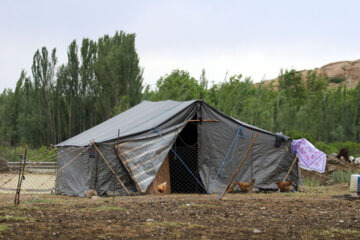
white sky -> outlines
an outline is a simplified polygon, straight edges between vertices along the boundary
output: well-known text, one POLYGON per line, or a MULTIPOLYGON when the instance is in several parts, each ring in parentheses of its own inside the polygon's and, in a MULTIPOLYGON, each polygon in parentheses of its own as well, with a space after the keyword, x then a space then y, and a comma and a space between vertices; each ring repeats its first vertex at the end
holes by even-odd
POLYGON ((65 63, 67 47, 74 38, 80 43, 82 38, 86 37, 96 40, 105 34, 113 35, 117 29, 136 34, 136 46, 144 72, 144 82, 153 86, 159 78, 177 68, 189 71, 192 76, 199 78, 202 68, 206 69, 208 80, 216 82, 223 81, 227 71, 231 75, 240 73, 246 76, 251 76, 255 82, 265 79, 271 79, 277 76, 281 68, 294 68, 298 70, 320 67, 331 62, 343 60, 354 60, 360 58, 360 1, 333 1, 305 0, 299 1, 275 0, 221 1, 217 0, 143 1, 35 1, 1 0, 0 8, 0 92, 5 88, 14 88, 23 68, 31 75, 32 57, 37 49, 45 46, 49 49, 56 47, 59 63, 65 63))

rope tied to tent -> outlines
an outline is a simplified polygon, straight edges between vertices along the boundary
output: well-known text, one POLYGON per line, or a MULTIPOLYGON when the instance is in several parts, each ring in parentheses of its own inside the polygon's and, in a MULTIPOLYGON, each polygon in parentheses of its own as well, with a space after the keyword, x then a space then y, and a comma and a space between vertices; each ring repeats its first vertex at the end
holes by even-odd
MULTIPOLYGON (((210 193, 203 185, 201 182, 195 175, 191 170, 181 158, 173 149, 171 145, 170 151, 171 150, 174 154, 180 161, 186 169, 194 178, 197 182, 203 189, 206 193, 210 193)), ((170 144, 164 141, 163 137, 160 131, 156 129, 154 129, 154 133, 155 131, 161 138, 163 142, 169 146, 170 146, 170 144)))
POLYGON ((233 161, 234 156, 238 140, 239 134, 244 140, 245 135, 243 132, 243 130, 242 126, 239 126, 239 127, 229 148, 224 158, 214 179, 213 180, 209 190, 210 193, 218 177, 221 173, 221 171, 225 164, 230 163, 233 161), (233 151, 230 159, 227 162, 226 159, 227 159, 229 154, 232 149, 233 149, 233 151))

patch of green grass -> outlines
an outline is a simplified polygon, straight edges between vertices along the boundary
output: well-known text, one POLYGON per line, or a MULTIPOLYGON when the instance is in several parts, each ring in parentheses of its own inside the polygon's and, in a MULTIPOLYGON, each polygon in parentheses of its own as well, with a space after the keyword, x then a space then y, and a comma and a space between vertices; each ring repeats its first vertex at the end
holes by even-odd
POLYGON ((303 184, 308 187, 311 187, 320 186, 320 180, 316 178, 313 176, 310 178, 304 178, 303 180, 303 184))
POLYGON ((204 204, 183 204, 185 205, 181 205, 177 208, 188 208, 192 207, 199 208, 211 208, 213 209, 218 207, 216 205, 204 204))
POLYGON ((22 210, 36 211, 40 210, 40 207, 36 206, 22 205, 20 202, 20 205, 16 206, 11 206, 10 209, 15 212, 18 213, 16 212, 20 212, 21 214, 22 210))
POLYGON ((96 206, 98 207, 86 208, 84 210, 104 211, 112 211, 116 210, 123 211, 129 211, 126 209, 121 207, 111 206, 96 206))
POLYGON ((278 218, 273 218, 271 219, 270 220, 270 221, 275 222, 280 222, 282 220, 278 218))
POLYGON ((336 239, 359 239, 360 237, 360 230, 345 229, 337 228, 329 228, 331 229, 323 230, 315 230, 306 232, 303 236, 303 239, 316 239, 320 238, 329 239, 329 238, 336 239))
POLYGON ((58 203, 62 201, 62 199, 58 199, 54 198, 55 199, 33 199, 24 201, 24 203, 32 204, 51 203, 58 203))
POLYGON ((182 227, 197 228, 201 228, 205 227, 205 226, 197 224, 192 224, 188 222, 189 223, 183 222, 174 222, 164 221, 162 222, 146 222, 145 225, 149 227, 173 227, 177 228, 182 227))
POLYGON ((6 225, 2 224, 0 224, 0 238, 3 232, 12 230, 12 228, 6 225))
POLYGON ((351 176, 353 173, 349 171, 334 171, 330 176, 330 183, 333 184, 346 183, 350 183, 350 180, 351 176))
POLYGON ((281 192, 281 195, 289 197, 294 196, 298 193, 294 192, 281 192))
POLYGON ((17 221, 25 221, 29 219, 25 217, 17 216, 6 215, 4 216, 0 216, 0 221, 12 221, 10 220, 17 221))

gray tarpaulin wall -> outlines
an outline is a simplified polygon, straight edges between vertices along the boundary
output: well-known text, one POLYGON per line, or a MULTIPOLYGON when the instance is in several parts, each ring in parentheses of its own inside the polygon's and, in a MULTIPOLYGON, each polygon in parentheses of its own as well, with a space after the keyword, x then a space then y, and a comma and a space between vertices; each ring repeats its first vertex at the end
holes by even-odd
MULTIPOLYGON (((139 192, 144 193, 155 178, 159 169, 180 133, 188 123, 187 120, 198 119, 197 127, 198 147, 198 168, 200 180, 207 190, 216 193, 222 191, 230 179, 256 133, 259 133, 255 143, 237 177, 235 181, 249 181, 251 177, 251 167, 255 180, 255 187, 263 189, 277 189, 275 182, 283 179, 289 169, 294 157, 287 149, 292 141, 284 141, 279 147, 275 146, 275 134, 255 127, 232 118, 199 100, 183 102, 169 101, 153 102, 145 101, 126 111, 104 122, 57 145, 58 149, 58 170, 80 153, 80 157, 72 162, 58 174, 56 182, 56 191, 60 194, 75 196, 83 196, 85 190, 96 189, 99 195, 105 195, 113 191, 114 176, 97 152, 92 155, 87 148, 93 139, 104 156, 115 171, 116 161, 118 165, 117 174, 130 192, 139 192), (237 133, 239 135, 235 146, 231 150, 228 158, 222 163, 237 133), (218 120, 218 122, 205 122, 205 120, 218 120), (120 140, 116 138, 120 128, 120 140)), ((291 172, 288 179, 293 181, 296 188, 300 179, 297 165, 291 172)), ((115 190, 122 195, 127 194, 117 181, 115 190)))

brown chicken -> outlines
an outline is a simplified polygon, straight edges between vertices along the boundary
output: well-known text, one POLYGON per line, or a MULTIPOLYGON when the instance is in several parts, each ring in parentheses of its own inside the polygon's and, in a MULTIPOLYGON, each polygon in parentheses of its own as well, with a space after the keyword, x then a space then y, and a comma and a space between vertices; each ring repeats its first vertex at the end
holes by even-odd
POLYGON ((292 181, 287 181, 289 182, 276 182, 277 185, 281 192, 289 192, 291 188, 292 184, 292 181))
POLYGON ((166 191, 167 182, 165 182, 157 186, 157 191, 161 193, 165 193, 166 191))
POLYGON ((236 187, 235 182, 231 183, 231 184, 228 189, 227 192, 228 193, 235 193, 236 192, 235 185, 236 187))
POLYGON ((250 180, 252 181, 246 182, 237 182, 238 186, 240 187, 241 191, 247 193, 245 192, 249 192, 251 191, 254 184, 255 183, 255 179, 250 180))

